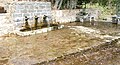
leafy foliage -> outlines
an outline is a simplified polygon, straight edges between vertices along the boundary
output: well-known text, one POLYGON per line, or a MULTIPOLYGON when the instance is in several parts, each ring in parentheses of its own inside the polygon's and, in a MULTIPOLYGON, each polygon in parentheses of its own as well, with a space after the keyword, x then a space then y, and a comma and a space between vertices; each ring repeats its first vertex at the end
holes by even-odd
POLYGON ((109 6, 116 6, 117 0, 45 0, 43 1, 48 1, 52 3, 52 8, 57 9, 74 9, 78 6, 79 6, 83 5, 81 6, 88 4, 88 3, 93 4, 94 4, 98 3, 100 7, 101 6, 104 6, 102 7, 109 6))

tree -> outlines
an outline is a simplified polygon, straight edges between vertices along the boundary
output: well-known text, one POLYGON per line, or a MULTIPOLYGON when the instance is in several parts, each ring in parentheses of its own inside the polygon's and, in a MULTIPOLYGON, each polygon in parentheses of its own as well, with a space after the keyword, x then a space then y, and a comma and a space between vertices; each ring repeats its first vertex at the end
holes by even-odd
POLYGON ((99 3, 99 5, 104 7, 107 6, 111 6, 109 7, 114 6, 115 6, 116 0, 45 0, 43 1, 47 1, 52 3, 52 8, 55 9, 59 9, 57 10, 62 9, 76 9, 77 5, 78 6, 84 5, 86 9, 86 4, 88 3, 92 4, 99 3))

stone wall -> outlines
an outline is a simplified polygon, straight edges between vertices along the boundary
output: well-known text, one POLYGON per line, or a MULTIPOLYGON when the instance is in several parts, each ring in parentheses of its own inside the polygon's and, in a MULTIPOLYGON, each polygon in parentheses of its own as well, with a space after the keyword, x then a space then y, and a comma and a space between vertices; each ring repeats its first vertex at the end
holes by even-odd
POLYGON ((2 36, 6 34, 8 34, 14 30, 14 25, 10 22, 6 16, 9 14, 5 13, 1 13, 0 16, 0 36, 2 36))
POLYGON ((34 17, 36 15, 40 17, 44 15, 46 15, 50 16, 51 14, 51 3, 49 2, 15 2, 11 3, 10 7, 9 12, 15 22, 18 21, 16 22, 23 20, 24 17, 27 16, 30 18, 34 17), (12 10, 11 11, 11 9, 12 9, 12 10))
MULTIPOLYGON (((32 18, 36 15, 41 18, 38 18, 41 20, 43 15, 51 16, 51 3, 49 2, 9 2, 11 3, 6 3, 5 7, 4 5, 5 10, 7 10, 7 13, 1 13, 0 16, 0 36, 2 36, 6 34, 13 33, 16 31, 19 31, 22 27, 24 24, 24 16, 28 16, 28 18, 30 18, 28 22, 30 23, 34 23, 34 18, 32 18)), ((0 0, 0 4, 1 2, 3 0, 0 0)))
MULTIPOLYGON (((82 12, 82 9, 75 9, 73 10, 52 10, 52 19, 57 22, 63 23, 76 21, 76 19, 77 15, 75 15, 80 13, 81 10, 82 12)), ((96 21, 99 17, 100 13, 100 11, 96 9, 86 9, 86 12, 90 14, 90 15, 95 17, 96 19, 96 21)))
POLYGON ((43 16, 44 15, 51 16, 51 3, 49 2, 24 2, 20 1, 22 2, 14 2, 10 4, 7 6, 6 6, 8 9, 7 8, 8 12, 9 14, 10 12, 9 18, 10 16, 10 21, 13 21, 14 25, 15 23, 15 28, 17 28, 21 27, 24 23, 24 18, 26 15, 29 19, 29 23, 34 23, 34 17, 36 16, 41 17, 39 19, 41 20, 43 16))
POLYGON ((63 23, 73 21, 77 20, 76 19, 76 13, 80 12, 78 11, 80 10, 53 10, 52 13, 53 17, 51 18, 53 19, 57 22, 63 23))

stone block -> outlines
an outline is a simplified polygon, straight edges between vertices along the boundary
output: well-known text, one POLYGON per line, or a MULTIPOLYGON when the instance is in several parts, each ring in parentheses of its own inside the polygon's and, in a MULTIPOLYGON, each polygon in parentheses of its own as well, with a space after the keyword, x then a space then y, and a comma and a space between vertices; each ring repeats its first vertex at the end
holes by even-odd
POLYGON ((14 13, 20 13, 20 10, 15 10, 14 13))
POLYGON ((51 6, 50 5, 46 5, 45 8, 51 8, 51 6))
POLYGON ((49 27, 47 31, 51 31, 52 29, 52 27, 49 27))
POLYGON ((41 14, 39 13, 34 13, 35 16, 39 16, 41 14))
POLYGON ((25 5, 24 8, 26 9, 30 9, 29 5, 25 5))
POLYGON ((42 12, 41 15, 47 15, 47 12, 42 12))
POLYGON ((30 4, 29 9, 34 9, 34 7, 35 6, 31 5, 30 4))
POLYGON ((48 31, 47 28, 45 28, 40 30, 44 33, 48 31))
POLYGON ((30 16, 30 13, 24 13, 23 16, 30 16))
POLYGON ((15 9, 25 9, 25 6, 21 5, 16 5, 15 9))
POLYGON ((22 14, 18 13, 14 13, 12 16, 14 17, 12 18, 21 17, 22 17, 22 14))
POLYGON ((45 6, 41 5, 43 6, 39 6, 39 9, 45 9, 45 6))
POLYGON ((28 13, 28 10, 26 9, 23 10, 22 9, 20 13, 28 13))
POLYGON ((39 13, 43 11, 44 10, 37 10, 38 13, 39 11, 39 13))

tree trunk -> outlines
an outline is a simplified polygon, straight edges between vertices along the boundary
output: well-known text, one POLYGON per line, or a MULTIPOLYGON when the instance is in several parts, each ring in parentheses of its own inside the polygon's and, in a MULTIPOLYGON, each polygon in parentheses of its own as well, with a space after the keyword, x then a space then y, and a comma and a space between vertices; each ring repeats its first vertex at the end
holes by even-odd
POLYGON ((67 3, 67 9, 68 9, 70 5, 70 1, 68 0, 67 3))
POLYGON ((63 1, 64 0, 61 0, 59 4, 58 9, 60 9, 62 5, 63 1))
POLYGON ((54 10, 55 8, 56 10, 59 4, 60 0, 55 0, 54 10))

